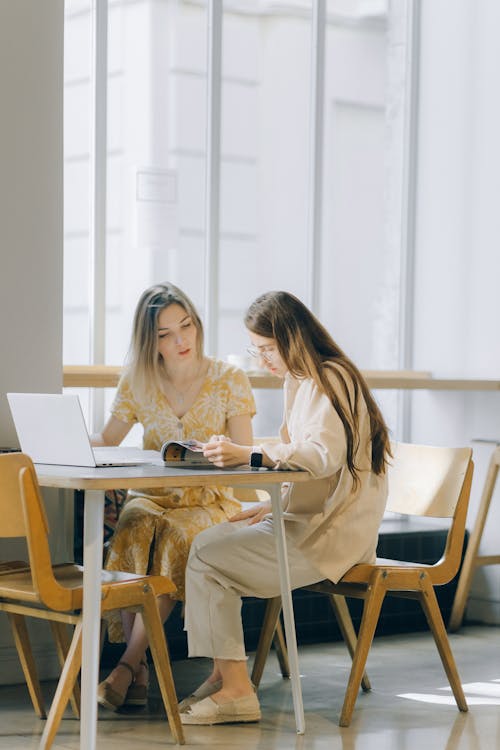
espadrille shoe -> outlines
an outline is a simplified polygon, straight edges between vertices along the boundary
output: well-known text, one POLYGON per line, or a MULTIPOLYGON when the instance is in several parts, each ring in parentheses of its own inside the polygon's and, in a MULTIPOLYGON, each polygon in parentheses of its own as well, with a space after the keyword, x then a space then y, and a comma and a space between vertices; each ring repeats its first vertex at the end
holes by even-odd
POLYGON ((214 682, 210 682, 206 681, 201 685, 191 694, 178 703, 179 712, 183 712, 188 709, 190 705, 194 704, 220 690, 222 686, 222 681, 220 680, 214 682))
POLYGON ((236 699, 231 701, 219 704, 214 701, 210 696, 193 704, 184 712, 180 714, 182 724, 197 725, 207 725, 231 723, 239 723, 256 722, 260 720, 261 714, 259 702, 255 693, 236 699))

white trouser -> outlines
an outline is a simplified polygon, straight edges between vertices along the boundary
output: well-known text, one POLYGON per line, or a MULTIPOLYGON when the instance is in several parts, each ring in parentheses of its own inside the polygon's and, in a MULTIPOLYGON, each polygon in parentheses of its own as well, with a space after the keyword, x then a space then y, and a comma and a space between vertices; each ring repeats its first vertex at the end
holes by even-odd
MULTIPOLYGON (((186 573, 186 592, 185 625, 188 636, 189 656, 241 660, 246 660, 241 614, 241 596, 252 596, 263 598, 277 597, 280 593, 279 573, 272 519, 266 519, 260 523, 249 526, 247 521, 221 523, 205 530, 196 536, 191 547, 186 573)), ((304 555, 287 540, 288 559, 292 589, 323 580, 324 576, 308 562, 304 555)))

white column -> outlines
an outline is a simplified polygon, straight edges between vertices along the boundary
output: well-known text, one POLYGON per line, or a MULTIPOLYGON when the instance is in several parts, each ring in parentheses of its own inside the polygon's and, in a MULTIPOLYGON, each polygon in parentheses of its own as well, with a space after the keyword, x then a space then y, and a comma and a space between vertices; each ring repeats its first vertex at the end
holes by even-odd
POLYGON ((319 290, 320 286, 321 254, 321 237, 323 206, 324 119, 324 84, 325 62, 326 8, 325 0, 315 0, 312 4, 311 57, 310 135, 309 188, 309 225, 308 248, 309 274, 309 306, 316 312, 320 310, 319 290))
POLYGON ((206 247, 205 252, 205 306, 204 311, 206 353, 213 355, 217 354, 218 324, 218 295, 220 223, 220 162, 221 96, 222 34, 222 0, 209 0, 208 5, 207 34, 207 118, 206 163, 205 226, 206 247))
MULTIPOLYGON (((413 369, 414 287, 417 137, 419 58, 420 45, 419 28, 420 9, 418 0, 398 0, 391 3, 389 18, 389 68, 388 123, 390 142, 390 167, 388 177, 388 229, 387 236, 393 256, 399 260, 399 320, 398 365, 400 369, 413 369)), ((409 440, 411 435, 411 392, 402 390, 398 395, 398 437, 402 440, 409 440)))
MULTIPOLYGON (((107 153, 107 48, 108 0, 93 0, 92 13, 92 106, 90 162, 91 178, 90 223, 90 299, 89 303, 90 347, 90 364, 103 364, 105 356, 105 280, 106 258, 106 195, 107 153)), ((99 429, 103 421, 104 393, 102 389, 93 389, 91 393, 91 431, 99 429)))

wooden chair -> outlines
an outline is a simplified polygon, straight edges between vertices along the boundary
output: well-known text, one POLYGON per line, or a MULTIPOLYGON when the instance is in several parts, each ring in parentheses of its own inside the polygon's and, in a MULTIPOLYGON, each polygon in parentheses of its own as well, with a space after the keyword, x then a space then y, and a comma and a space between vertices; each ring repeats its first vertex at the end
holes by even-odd
POLYGON ((467 547, 460 574, 448 625, 448 630, 452 632, 458 630, 462 623, 473 578, 476 569, 483 566, 500 564, 500 555, 482 555, 478 553, 490 506, 497 480, 500 467, 500 444, 492 452, 477 514, 467 547))
MULTIPOLYGON (((0 514, 3 520, 0 529, 0 538, 25 537, 28 549, 29 567, 15 568, 6 563, 0 573, 0 610, 7 613, 14 635, 16 645, 32 701, 36 711, 41 718, 45 718, 45 708, 24 618, 31 617, 50 621, 62 667, 62 671, 50 709, 39 747, 45 750, 51 747, 69 699, 77 716, 79 707, 79 692, 77 680, 81 665, 82 591, 82 567, 72 564, 52 565, 48 542, 48 524, 32 460, 23 453, 0 455, 0 514), (69 640, 67 624, 74 625, 73 637, 69 640)), ((102 571, 102 612, 132 607, 143 615, 158 681, 173 737, 178 744, 184 744, 183 730, 180 721, 168 650, 157 604, 157 596, 175 591, 175 586, 168 578, 160 576, 141 576, 128 573, 102 571)))
MULTIPOLYGON (((436 597, 434 587, 450 582, 459 569, 464 539, 466 518, 473 471, 472 452, 469 448, 443 448, 399 443, 393 445, 394 457, 389 468, 389 494, 387 510, 410 516, 445 518, 450 519, 445 549, 440 560, 433 565, 377 558, 375 564, 359 564, 350 569, 337 584, 327 580, 304 588, 309 590, 327 594, 335 606, 344 596, 364 599, 362 619, 357 639, 350 640, 353 656, 353 661, 339 722, 339 726, 349 726, 385 595, 416 599, 422 605, 458 707, 462 712, 468 709, 436 597)), ((268 604, 267 638, 262 638, 256 656, 257 663, 266 658, 269 648, 269 638, 279 613, 279 600, 270 600, 268 604)))

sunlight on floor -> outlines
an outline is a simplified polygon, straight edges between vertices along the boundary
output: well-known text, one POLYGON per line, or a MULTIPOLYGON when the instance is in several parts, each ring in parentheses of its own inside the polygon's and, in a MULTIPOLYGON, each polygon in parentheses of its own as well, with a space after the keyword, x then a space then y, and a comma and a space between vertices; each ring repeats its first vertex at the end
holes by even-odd
MULTIPOLYGON (((474 682, 462 685, 468 705, 500 705, 500 679, 495 679, 489 682, 474 682)), ((451 705, 455 704, 455 698, 451 695, 447 696, 443 695, 411 693, 399 694, 398 697, 428 703, 434 703, 444 705, 451 705)), ((448 686, 439 689, 445 692, 452 692, 448 686)))

